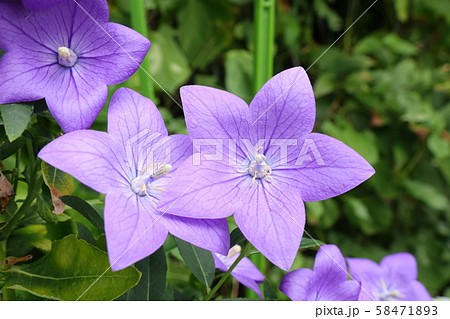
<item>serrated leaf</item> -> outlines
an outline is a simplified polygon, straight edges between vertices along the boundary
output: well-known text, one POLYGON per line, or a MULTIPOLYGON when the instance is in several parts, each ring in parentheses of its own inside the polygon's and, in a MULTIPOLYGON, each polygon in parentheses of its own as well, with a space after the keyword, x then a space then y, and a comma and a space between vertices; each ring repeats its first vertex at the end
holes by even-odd
POLYGON ((26 265, 13 267, 6 272, 6 278, 5 287, 10 289, 23 290, 40 297, 56 300, 114 300, 137 284, 140 278, 140 273, 133 266, 117 272, 110 271, 108 258, 106 253, 82 240, 77 239, 75 235, 70 235, 60 240, 54 241, 52 249, 50 253, 36 261, 26 265))
POLYGON ((175 237, 180 253, 189 268, 197 279, 209 290, 215 275, 215 265, 213 257, 211 252, 193 245, 180 239, 175 237))
POLYGON ((33 107, 29 105, 21 104, 6 104, 4 105, 0 105, 0 112, 3 120, 3 124, 8 138, 11 142, 20 137, 27 127, 32 115, 33 107))
POLYGON ((126 293, 120 300, 134 300, 139 301, 162 300, 166 287, 167 263, 164 248, 163 246, 150 256, 136 263, 135 267, 143 274, 139 284, 126 293))
POLYGON ((74 196, 63 196, 60 198, 62 202, 71 207, 77 211, 81 214, 87 219, 96 227, 101 231, 104 232, 104 224, 103 220, 92 206, 81 198, 74 196))

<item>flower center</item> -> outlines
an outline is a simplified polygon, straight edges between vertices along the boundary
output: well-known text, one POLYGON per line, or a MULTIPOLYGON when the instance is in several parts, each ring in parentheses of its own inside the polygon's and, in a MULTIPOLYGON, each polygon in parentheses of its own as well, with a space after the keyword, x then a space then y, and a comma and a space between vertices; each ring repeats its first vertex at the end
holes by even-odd
POLYGON ((59 47, 58 50, 58 63, 62 66, 69 68, 73 67, 77 62, 78 61, 78 57, 75 52, 70 49, 71 48, 63 47, 59 47))
POLYGON ((393 301, 399 298, 401 298, 403 297, 398 291, 394 290, 390 290, 387 286, 384 280, 385 279, 381 279, 381 289, 378 293, 374 294, 382 301, 393 301))
MULTIPOLYGON (((133 179, 130 184, 130 188, 136 195, 141 197, 146 196, 151 200, 152 204, 156 207, 155 203, 153 201, 148 192, 150 184, 152 181, 165 175, 169 173, 172 168, 172 166, 168 164, 165 164, 161 166, 155 171, 151 174, 147 174, 148 169, 149 169, 157 164, 152 164, 145 169, 141 175, 133 179)), ((153 187, 154 190, 160 191, 164 191, 162 188, 153 187)))
POLYGON ((271 167, 267 164, 265 155, 258 153, 263 147, 259 147, 255 152, 255 157, 250 163, 248 167, 244 170, 238 170, 238 172, 244 173, 248 172, 249 175, 252 176, 252 181, 251 185, 254 185, 256 179, 264 179, 268 182, 272 182, 273 180, 271 167))

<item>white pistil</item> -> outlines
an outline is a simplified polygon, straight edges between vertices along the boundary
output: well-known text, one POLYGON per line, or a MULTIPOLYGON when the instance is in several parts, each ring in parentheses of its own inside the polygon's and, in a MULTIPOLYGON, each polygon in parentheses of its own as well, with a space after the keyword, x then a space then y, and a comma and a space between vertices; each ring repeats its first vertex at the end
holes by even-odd
POLYGON ((77 62, 78 60, 78 56, 70 48, 64 47, 63 46, 58 48, 58 63, 62 66, 69 68, 73 67, 77 62))

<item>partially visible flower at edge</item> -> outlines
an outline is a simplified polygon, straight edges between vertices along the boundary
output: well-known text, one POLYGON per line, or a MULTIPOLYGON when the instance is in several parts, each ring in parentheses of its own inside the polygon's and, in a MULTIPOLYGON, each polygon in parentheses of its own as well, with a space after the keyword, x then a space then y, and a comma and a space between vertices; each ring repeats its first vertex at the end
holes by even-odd
POLYGON ((347 266, 344 259, 338 247, 334 245, 324 245, 319 248, 316 257, 313 270, 305 268, 295 270, 285 275, 280 284, 280 290, 292 300, 297 301, 356 301, 360 292, 361 286, 356 280, 348 280, 347 266))
MULTIPOLYGON (((251 262, 249 258, 245 257, 236 265, 236 267, 231 271, 231 275, 239 282, 250 289, 256 292, 261 299, 262 295, 259 286, 264 280, 264 276, 255 265, 251 262)), ((234 245, 229 251, 227 256, 216 253, 213 254, 214 259, 215 263, 215 267, 226 273, 239 256, 242 248, 238 245, 234 245)))
POLYGON ((152 101, 129 89, 121 88, 112 96, 108 114, 108 133, 91 130, 81 130, 65 134, 45 146, 38 155, 41 159, 59 169, 72 175, 86 185, 101 193, 106 194, 104 211, 105 231, 109 258, 113 270, 120 270, 150 255, 162 245, 169 233, 202 248, 223 254, 227 253, 229 246, 229 238, 228 225, 226 219, 193 219, 171 215, 157 209, 158 202, 165 191, 173 172, 177 170, 181 162, 192 154, 192 145, 188 135, 173 135, 169 136, 160 113, 152 101))
POLYGON ((384 257, 381 261, 379 265, 371 260, 362 258, 347 258, 351 275, 356 279, 360 280, 362 285, 362 289, 359 296, 359 300, 368 301, 428 301, 433 300, 423 284, 417 281, 417 264, 413 255, 409 253, 397 253, 384 257))
MULTIPOLYGON (((24 7, 29 10, 41 10, 46 9, 63 1, 69 1, 67 0, 22 0, 24 7)), ((69 0, 72 1, 74 0, 69 0)))
POLYGON ((0 48, 6 52, 0 59, 0 104, 31 101, 45 98, 50 111, 65 132, 89 128, 102 108, 107 98, 108 91, 107 86, 120 83, 129 78, 137 69, 147 53, 151 43, 137 32, 119 24, 109 22, 109 8, 106 0, 80 0, 76 1, 64 1, 46 9, 31 12, 25 9, 20 2, 0 2, 0 48))
POLYGON ((162 200, 161 207, 177 215, 194 218, 223 218, 234 214, 234 219, 244 235, 263 255, 280 268, 289 270, 297 253, 303 235, 305 220, 304 201, 320 201, 343 193, 355 187, 370 177, 374 172, 370 164, 355 151, 340 141, 325 135, 311 132, 315 122, 315 103, 313 90, 305 71, 300 66, 278 73, 260 89, 249 106, 240 98, 227 92, 203 86, 186 86, 181 88, 181 95, 188 132, 194 143, 204 141, 212 146, 201 150, 201 163, 196 162, 196 155, 186 160, 175 174, 170 188, 162 200), (198 181, 189 191, 182 193, 194 181, 198 181), (216 159, 207 160, 206 156, 211 156, 211 148, 216 159))

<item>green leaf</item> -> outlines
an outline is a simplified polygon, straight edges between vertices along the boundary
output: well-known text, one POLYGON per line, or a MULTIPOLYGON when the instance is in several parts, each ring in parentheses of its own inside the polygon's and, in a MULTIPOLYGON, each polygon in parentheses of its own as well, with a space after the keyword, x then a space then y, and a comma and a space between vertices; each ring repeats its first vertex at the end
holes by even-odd
POLYGON ((319 240, 311 238, 307 238, 303 237, 299 248, 302 249, 312 248, 316 247, 320 247, 321 245, 325 245, 325 243, 319 240))
POLYGON ((409 0, 395 0, 394 4, 395 6, 396 13, 399 20, 399 21, 403 22, 407 21, 409 15, 408 10, 409 4, 409 0))
POLYGON ((263 295, 265 300, 276 300, 277 298, 276 292, 267 278, 265 278, 263 282, 263 295))
POLYGON ((52 212, 58 215, 63 213, 65 208, 62 202, 59 197, 72 194, 73 190, 73 179, 70 175, 63 172, 50 165, 43 161, 42 160, 41 167, 44 181, 50 190, 52 200, 55 210, 52 212))
POLYGON ((52 244, 50 240, 44 237, 48 233, 45 225, 36 224, 38 225, 30 225, 23 227, 17 229, 12 232, 11 236, 8 240, 7 244, 8 254, 12 255, 17 257, 25 255, 34 247, 42 251, 46 252, 50 251, 52 244))
POLYGON ((230 237, 230 247, 232 247, 240 243, 245 240, 246 240, 245 236, 244 236, 239 228, 236 228, 231 232, 230 237))
POLYGON ((187 57, 192 69, 198 68, 203 69, 221 53, 222 53, 232 39, 232 29, 228 26, 232 22, 231 7, 226 1, 204 0, 187 0, 182 7, 177 10, 178 34, 181 46, 187 57))
POLYGON ((448 199, 444 194, 439 191, 439 189, 429 184, 420 181, 412 180, 405 180, 404 185, 411 195, 425 203, 430 207, 435 209, 445 211, 450 207, 450 203, 448 199))
POLYGON ((432 133, 427 140, 427 145, 430 150, 436 158, 440 159, 445 158, 450 156, 450 141, 445 139, 444 138, 444 137, 437 133, 432 133))
POLYGON ((8 138, 11 142, 20 137, 24 131, 27 127, 31 117, 33 111, 33 107, 29 105, 21 104, 6 104, 0 106, 0 111, 8 138))
POLYGON ((63 202, 63 203, 71 207, 77 211, 81 214, 87 219, 96 227, 101 231, 104 232, 104 223, 102 219, 94 208, 81 198, 74 196, 63 196, 60 198, 63 202))
POLYGON ((73 183, 73 179, 70 175, 59 170, 43 161, 41 163, 41 167, 45 183, 50 189, 53 193, 56 191, 60 193, 54 195, 58 197, 65 195, 70 195, 73 191, 74 186, 73 183))
MULTIPOLYGON (((156 32, 152 32, 152 49, 149 53, 149 59, 151 62, 151 73, 161 87, 169 92, 173 92, 186 82, 190 76, 191 72, 186 57, 177 43, 175 42, 173 32, 169 27, 162 27, 156 32)), ((162 89, 158 86, 154 87, 159 90, 162 89)))
POLYGON ((50 253, 35 262, 22 266, 16 266, 7 271, 5 287, 11 289, 24 290, 40 297, 56 300, 111 300, 115 299, 133 287, 139 282, 140 274, 133 266, 117 272, 111 271, 107 254, 82 240, 77 239, 75 235, 70 235, 60 240, 55 241, 50 253))
POLYGON ((42 219, 48 222, 53 223, 57 223, 58 221, 58 216, 60 215, 57 215, 53 212, 54 208, 51 199, 46 196, 42 195, 44 194, 39 194, 36 199, 36 202, 37 212, 42 219))
POLYGON ((138 270, 142 272, 142 277, 138 285, 126 293, 126 300, 148 301, 153 300, 162 300, 166 286, 167 264, 164 248, 163 246, 150 256, 136 263, 135 265, 138 270))
POLYGON ((197 279, 205 286, 206 286, 208 291, 211 286, 215 273, 215 265, 213 257, 211 252, 193 245, 180 239, 175 237, 180 253, 189 268, 197 279))
POLYGON ((249 102, 252 98, 253 64, 253 57, 248 51, 242 50, 231 50, 226 54, 225 63, 225 86, 228 91, 236 95, 249 102))
POLYGON ((3 160, 7 158, 16 153, 18 149, 19 149, 24 145, 25 139, 21 137, 11 142, 10 142, 6 140, 1 144, 0 149, 0 160, 3 160))

